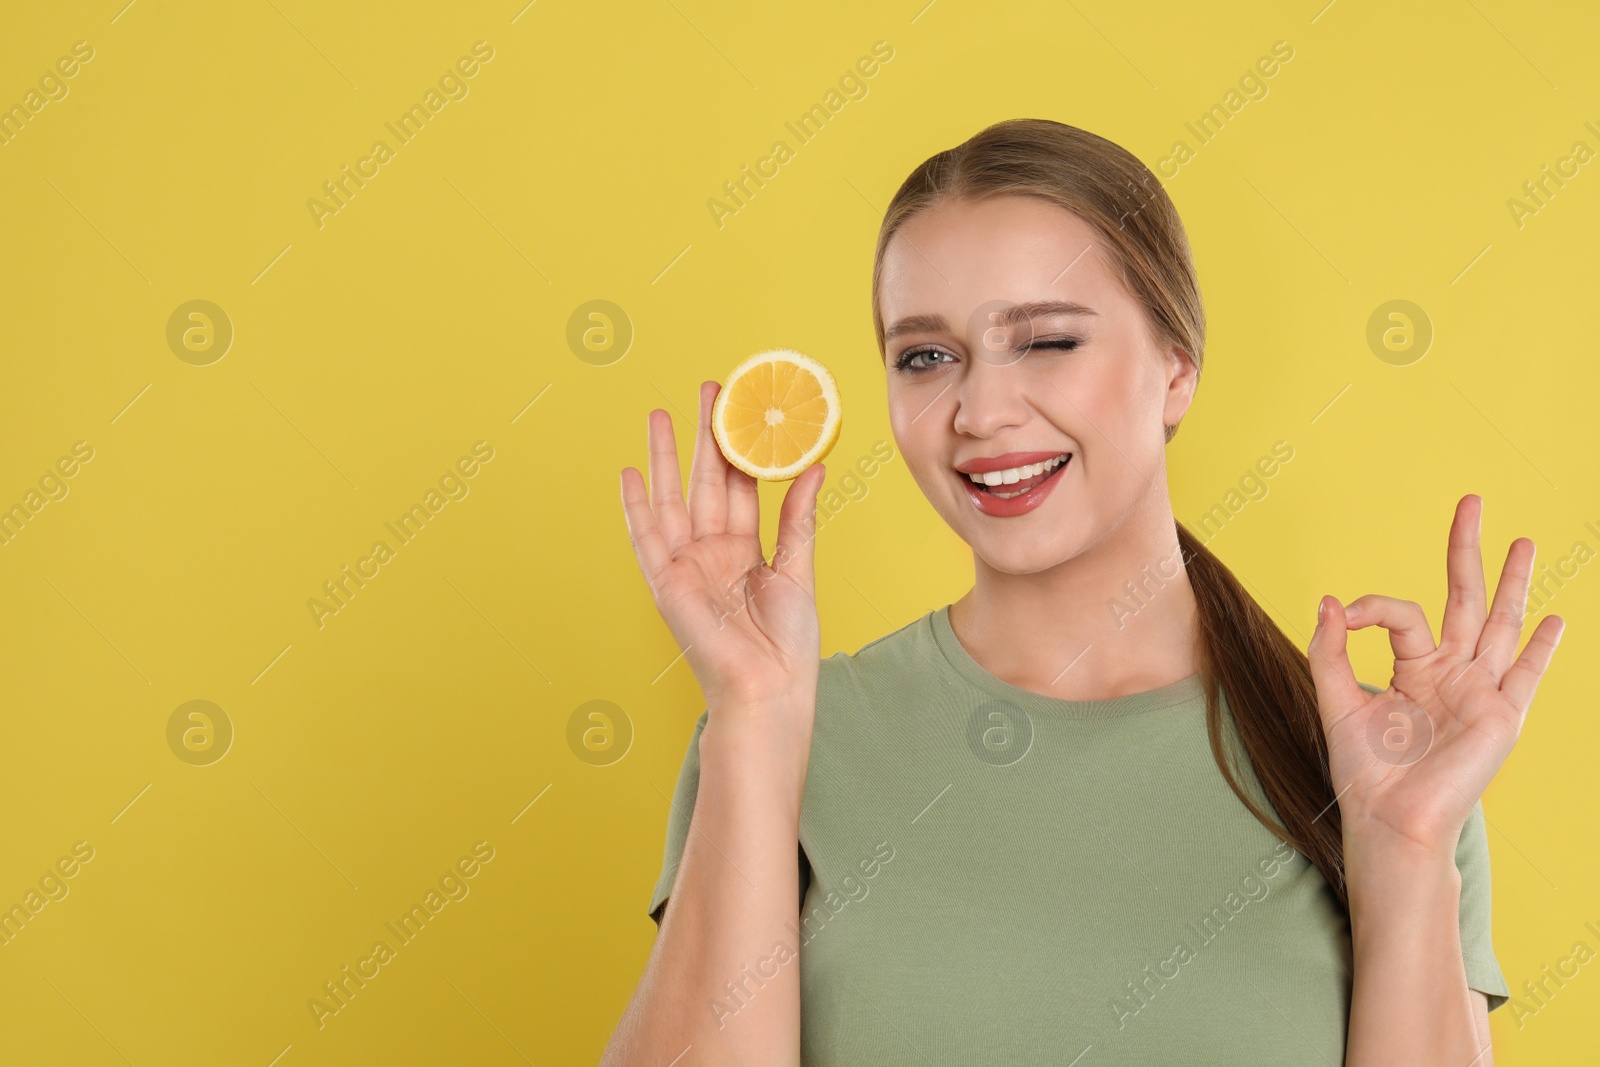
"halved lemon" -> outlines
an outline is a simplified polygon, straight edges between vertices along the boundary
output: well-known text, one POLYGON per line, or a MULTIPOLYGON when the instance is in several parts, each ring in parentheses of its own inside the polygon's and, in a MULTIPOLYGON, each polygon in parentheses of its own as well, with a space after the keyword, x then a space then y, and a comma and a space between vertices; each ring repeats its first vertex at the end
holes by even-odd
POLYGON ((716 397, 712 413, 712 429, 718 446, 731 465, 761 481, 789 481, 826 456, 838 439, 842 418, 838 387, 831 373, 818 361, 793 350, 777 349, 757 353, 736 366, 716 397))

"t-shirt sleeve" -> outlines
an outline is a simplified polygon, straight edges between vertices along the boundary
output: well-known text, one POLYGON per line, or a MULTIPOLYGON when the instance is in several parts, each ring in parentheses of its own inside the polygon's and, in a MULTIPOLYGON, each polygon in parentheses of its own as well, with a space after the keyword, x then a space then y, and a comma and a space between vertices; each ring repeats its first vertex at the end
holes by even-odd
MULTIPOLYGON (((702 712, 695 724, 679 774, 669 810, 662 866, 649 903, 648 913, 659 927, 666 902, 672 890, 685 845, 698 792, 700 765, 698 744, 708 719, 708 710, 702 712)), ((809 884, 810 869, 802 847, 799 852, 800 870, 799 898, 802 904, 809 884)))
POLYGON ((1469 987, 1487 994, 1489 1012, 1508 1002, 1510 990, 1499 966, 1492 945, 1491 910, 1491 876, 1485 819, 1480 798, 1463 826, 1456 852, 1456 863, 1461 875, 1459 922, 1464 964, 1469 987))
MULTIPOLYGON (((1493 950, 1491 912, 1491 875, 1485 817, 1480 799, 1474 806, 1462 828, 1455 854, 1455 860, 1461 879, 1458 923, 1465 971, 1469 988, 1486 993, 1488 1010, 1492 1012, 1508 1001, 1510 992, 1493 950)), ((1360 687, 1370 693, 1381 693, 1387 688, 1357 681, 1360 687)))
POLYGON ((703 711, 695 723, 685 756, 680 769, 668 816, 662 867, 649 902, 648 914, 660 926, 661 912, 672 889, 685 844, 697 795, 700 765, 698 743, 708 719, 708 711, 703 711))

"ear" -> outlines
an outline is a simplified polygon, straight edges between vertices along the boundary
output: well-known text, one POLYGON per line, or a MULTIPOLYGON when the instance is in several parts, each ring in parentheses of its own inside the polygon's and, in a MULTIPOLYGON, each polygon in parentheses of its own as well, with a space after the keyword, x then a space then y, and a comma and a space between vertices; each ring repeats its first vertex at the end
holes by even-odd
POLYGON ((1163 414, 1163 423, 1170 426, 1177 424, 1190 407, 1198 381, 1199 371, 1197 365, 1186 350, 1178 346, 1174 346, 1166 351, 1166 370, 1168 378, 1167 394, 1163 414))

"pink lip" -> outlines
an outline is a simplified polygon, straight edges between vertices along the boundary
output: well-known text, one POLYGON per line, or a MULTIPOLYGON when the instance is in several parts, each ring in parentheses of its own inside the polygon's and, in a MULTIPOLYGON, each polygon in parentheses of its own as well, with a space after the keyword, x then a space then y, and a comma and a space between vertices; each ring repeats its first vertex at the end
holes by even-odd
MULTIPOLYGON (((1072 457, 1069 453, 1069 458, 1048 474, 1031 489, 1019 496, 1004 499, 980 489, 966 475, 958 474, 966 494, 980 513, 993 517, 1014 517, 1030 513, 1038 508, 1054 489, 1064 471, 1071 467, 1072 457)), ((1041 456, 1046 459, 1062 453, 1044 454, 1030 453, 1025 455, 1041 456)), ((1015 486, 1001 486, 1008 491, 1014 491, 1015 486)), ((1007 466, 1016 465, 1008 460, 1007 466)))
POLYGON ((956 465, 954 469, 963 473, 984 473, 1043 462, 1067 453, 1067 449, 1051 452, 1012 452, 993 457, 975 458, 956 465))

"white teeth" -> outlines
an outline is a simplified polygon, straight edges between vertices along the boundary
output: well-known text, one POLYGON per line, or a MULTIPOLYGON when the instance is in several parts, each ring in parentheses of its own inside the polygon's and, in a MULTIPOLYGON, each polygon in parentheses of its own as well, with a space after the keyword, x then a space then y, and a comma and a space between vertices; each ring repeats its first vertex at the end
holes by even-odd
POLYGON ((1065 454, 1044 462, 998 471, 969 474, 969 478, 975 483, 990 486, 1005 484, 1013 484, 1025 479, 1053 470, 1064 462, 1070 454, 1065 454))

